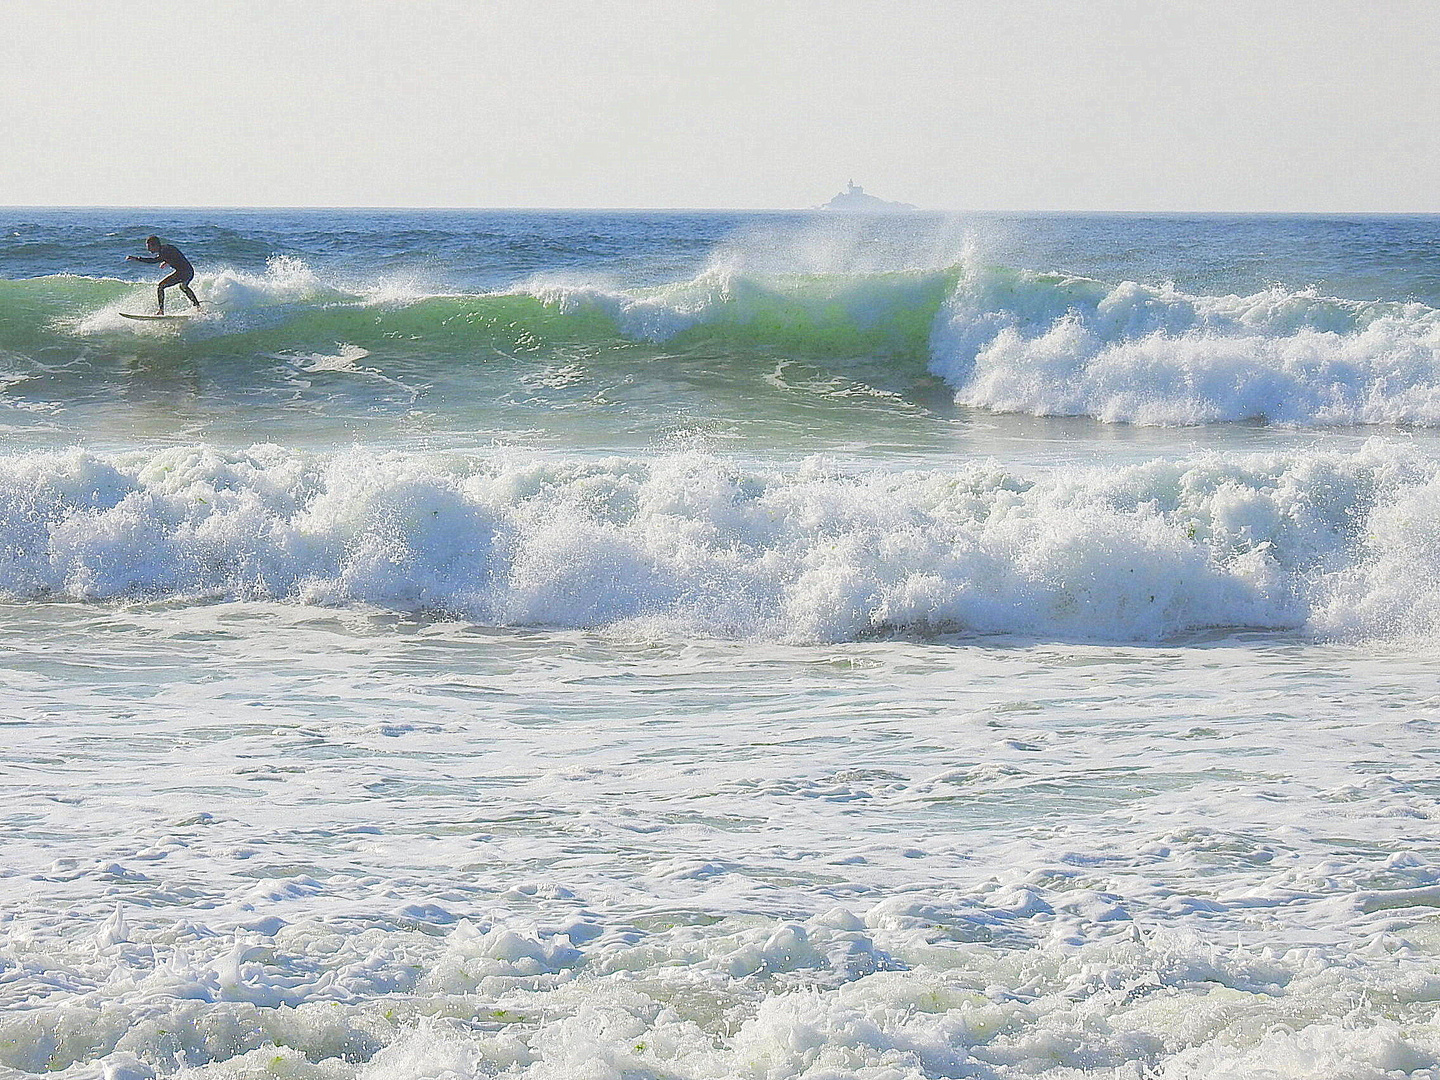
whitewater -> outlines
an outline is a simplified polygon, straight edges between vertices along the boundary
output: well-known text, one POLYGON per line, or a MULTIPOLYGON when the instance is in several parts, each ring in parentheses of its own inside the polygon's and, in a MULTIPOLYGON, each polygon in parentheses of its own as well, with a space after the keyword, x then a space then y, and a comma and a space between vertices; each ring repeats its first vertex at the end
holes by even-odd
POLYGON ((1440 841, 1435 736, 1440 720, 1440 218, 708 213, 0 209, 0 763, 5 779, 0 887, 0 1075, 112 1079, 722 1078, 1440 1077, 1440 841), (153 231, 187 252, 207 309, 187 322, 143 324, 155 275, 123 261, 153 231))

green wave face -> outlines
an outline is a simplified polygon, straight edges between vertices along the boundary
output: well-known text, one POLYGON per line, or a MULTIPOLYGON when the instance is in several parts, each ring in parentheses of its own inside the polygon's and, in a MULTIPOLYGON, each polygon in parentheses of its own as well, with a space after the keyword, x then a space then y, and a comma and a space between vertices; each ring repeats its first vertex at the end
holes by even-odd
MULTIPOLYGON (((930 332, 956 280, 954 273, 780 276, 707 273, 673 285, 641 289, 537 280, 506 292, 438 295, 323 281, 302 264, 277 260, 263 275, 228 271, 197 276, 195 288, 207 305, 194 319, 142 323, 121 316, 154 310, 151 287, 110 279, 56 276, 0 283, 0 431, 70 433, 77 439, 155 434, 226 441, 373 438, 464 444, 492 439, 631 446, 697 433, 807 447, 889 433, 896 412, 909 417, 950 399, 927 369, 930 332)), ((186 303, 171 293, 169 311, 186 314, 186 303)))
MULTIPOLYGON (((193 323, 155 327, 121 319, 122 310, 145 314, 154 308, 149 288, 107 279, 56 277, 0 282, 0 348, 22 354, 66 344, 137 348, 184 345, 218 354, 331 348, 337 340, 370 349, 394 343, 443 356, 481 349, 530 352, 556 346, 649 343, 675 349, 727 347, 769 358, 782 354, 848 357, 868 355, 924 357, 926 341, 954 275, 876 275, 867 277, 721 278, 709 275, 677 285, 642 290, 610 290, 583 285, 538 284, 514 292, 473 295, 389 295, 325 285, 306 273, 272 272, 262 277, 227 273, 199 276, 196 289, 210 304, 193 323)), ((171 294, 170 312, 187 312, 184 300, 171 294)))
MULTIPOLYGON (((1109 423, 1174 426, 1251 421, 1318 427, 1401 424, 1440 428, 1440 310, 1412 300, 1354 301, 1276 286, 1250 295, 1188 294, 1176 288, 988 266, 850 274, 773 274, 712 267, 687 280, 652 287, 616 286, 601 281, 537 277, 503 292, 436 294, 401 285, 325 280, 296 260, 276 259, 260 275, 228 270, 196 277, 207 306, 192 319, 150 324, 121 316, 151 309, 150 287, 106 279, 56 276, 0 283, 0 375, 10 387, 45 372, 51 396, 28 402, 36 411, 64 411, 75 392, 92 396, 127 384, 129 357, 197 368, 191 377, 239 400, 296 398, 322 413, 339 401, 348 423, 368 409, 393 416, 400 387, 472 427, 550 429, 559 410, 586 409, 598 418, 594 431, 671 431, 683 420, 732 426, 768 409, 778 421, 803 428, 817 402, 909 408, 1095 419, 1109 423), (519 414, 480 421, 473 411, 484 400, 519 414), (338 389, 326 381, 342 369, 365 376, 338 389)), ((839 429, 857 418, 830 414, 839 429)), ((885 416, 861 422, 883 428, 885 416)))

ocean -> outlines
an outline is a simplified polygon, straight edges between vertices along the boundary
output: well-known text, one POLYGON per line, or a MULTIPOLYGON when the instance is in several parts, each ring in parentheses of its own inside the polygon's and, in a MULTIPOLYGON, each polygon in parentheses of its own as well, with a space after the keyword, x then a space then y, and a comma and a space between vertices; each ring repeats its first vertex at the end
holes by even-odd
POLYGON ((915 1080, 919 1078, 1440 1078, 1440 678, 1440 217, 1190 216, 0 208, 0 836, 0 1078, 275 1080, 915 1080), (147 324, 159 268, 123 262, 155 232, 190 256, 204 308, 190 320, 147 324))

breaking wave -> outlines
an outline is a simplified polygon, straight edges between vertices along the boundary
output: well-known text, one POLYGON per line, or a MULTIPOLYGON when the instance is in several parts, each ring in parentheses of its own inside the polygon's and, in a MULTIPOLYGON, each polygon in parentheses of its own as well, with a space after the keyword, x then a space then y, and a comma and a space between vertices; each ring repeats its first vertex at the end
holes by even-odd
POLYGON ((1440 466, 1378 441, 1355 453, 1215 454, 1122 467, 1064 467, 1031 473, 979 462, 943 471, 846 473, 815 461, 792 469, 747 469, 705 454, 581 461, 360 452, 313 456, 266 445, 236 455, 201 446, 106 457, 82 450, 19 454, 0 459, 0 592, 13 599, 274 599, 440 613, 497 626, 622 627, 744 638, 847 640, 878 634, 1013 633, 1048 638, 1148 641, 1208 628, 1268 628, 1332 636, 1431 636, 1440 625, 1440 466))
POLYGON ((1114 286, 1083 278, 990 269, 967 275, 949 301, 933 335, 932 369, 955 388, 959 402, 1000 412, 1093 417, 1110 422, 1181 424, 1258 420, 1299 425, 1417 424, 1440 424, 1440 311, 1419 303, 1347 301, 1278 287, 1252 295, 1193 296, 1169 286, 1151 287, 1129 282, 1114 286))
POLYGON ((226 270, 196 279, 213 306, 186 324, 135 323, 119 315, 152 302, 148 287, 107 279, 59 277, 0 282, 0 351, 26 356, 63 340, 179 341, 243 353, 277 348, 325 353, 340 341, 371 350, 398 342, 418 342, 441 357, 463 356, 477 349, 535 351, 560 343, 583 342, 622 349, 628 343, 719 348, 729 357, 863 358, 930 371, 950 385, 959 404, 986 410, 1151 425, 1259 421, 1297 426, 1440 425, 1440 311, 1418 302, 1345 300, 1278 286, 1252 295, 1190 295, 1176 288, 980 266, 856 274, 778 274, 717 265, 682 283, 645 287, 538 276, 504 291, 480 294, 440 294, 415 281, 328 282, 296 259, 275 259, 263 275, 226 270))

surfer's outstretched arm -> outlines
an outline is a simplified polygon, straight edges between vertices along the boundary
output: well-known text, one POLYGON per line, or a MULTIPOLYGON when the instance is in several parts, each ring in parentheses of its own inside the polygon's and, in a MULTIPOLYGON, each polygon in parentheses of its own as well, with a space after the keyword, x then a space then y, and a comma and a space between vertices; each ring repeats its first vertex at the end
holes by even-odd
POLYGON ((159 263, 163 260, 158 256, 153 257, 130 255, 126 255, 126 261, 134 261, 152 264, 159 263))

